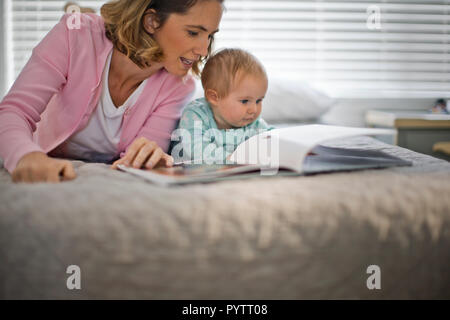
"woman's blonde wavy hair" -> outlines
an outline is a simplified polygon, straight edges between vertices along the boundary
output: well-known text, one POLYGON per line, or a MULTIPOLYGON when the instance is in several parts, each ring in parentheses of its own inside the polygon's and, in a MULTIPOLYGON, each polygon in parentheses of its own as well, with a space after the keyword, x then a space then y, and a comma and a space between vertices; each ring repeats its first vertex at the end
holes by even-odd
MULTIPOLYGON (((174 13, 181 14, 185 13, 199 1, 217 1, 222 4, 224 0, 115 0, 104 4, 101 8, 101 15, 105 22, 106 37, 113 43, 115 48, 124 54, 140 67, 143 68, 149 66, 149 61, 159 62, 163 60, 164 54, 154 38, 144 29, 143 20, 145 13, 148 9, 154 9, 156 12, 156 18, 159 23, 159 27, 163 26, 170 14, 174 13)), ((207 58, 211 51, 213 40, 212 38, 208 50, 208 56, 204 57, 199 61, 195 62, 192 67, 192 71, 197 77, 200 73, 200 66, 207 58)))

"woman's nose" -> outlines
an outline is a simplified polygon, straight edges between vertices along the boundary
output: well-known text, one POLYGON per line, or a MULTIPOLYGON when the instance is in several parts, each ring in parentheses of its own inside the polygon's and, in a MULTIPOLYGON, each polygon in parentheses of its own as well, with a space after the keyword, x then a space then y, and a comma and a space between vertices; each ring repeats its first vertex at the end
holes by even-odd
POLYGON ((204 57, 208 55, 208 50, 210 42, 210 41, 209 37, 206 41, 203 38, 201 41, 197 46, 194 52, 202 57, 204 57))

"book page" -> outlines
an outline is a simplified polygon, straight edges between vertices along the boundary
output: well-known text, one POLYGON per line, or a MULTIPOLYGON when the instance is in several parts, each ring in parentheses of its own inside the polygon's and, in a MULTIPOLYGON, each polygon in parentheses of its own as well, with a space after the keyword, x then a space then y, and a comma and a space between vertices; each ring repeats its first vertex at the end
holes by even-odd
POLYGON ((130 173, 160 185, 168 185, 212 181, 217 178, 230 176, 235 174, 248 173, 254 171, 258 171, 259 167, 255 166, 231 164, 225 164, 221 165, 217 164, 210 165, 202 164, 179 164, 172 167, 160 167, 152 169, 138 169, 122 165, 118 165, 118 168, 123 171, 130 173))
POLYGON ((257 164, 265 167, 276 168, 286 168, 301 173, 304 160, 307 154, 316 146, 326 141, 361 135, 390 135, 395 134, 395 130, 387 129, 346 127, 326 125, 304 125, 284 128, 267 131, 252 137, 241 144, 237 147, 234 153, 230 156, 230 160, 238 164, 257 164))

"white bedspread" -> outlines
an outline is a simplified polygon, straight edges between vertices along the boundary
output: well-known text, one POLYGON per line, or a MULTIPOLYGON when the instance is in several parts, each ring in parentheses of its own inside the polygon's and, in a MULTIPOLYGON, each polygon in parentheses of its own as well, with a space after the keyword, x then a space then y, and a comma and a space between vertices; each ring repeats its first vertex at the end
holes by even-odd
POLYGON ((158 187, 126 173, 110 170, 107 165, 74 162, 78 176, 76 180, 59 184, 12 184, 6 170, 0 168, 0 298, 75 298, 217 299, 416 298, 450 298, 450 166, 448 162, 382 143, 370 138, 352 138, 329 145, 382 150, 413 162, 415 166, 298 177, 262 177, 169 188, 158 187), (68 290, 66 267, 77 264, 81 269, 81 290, 68 290), (378 265, 381 270, 381 290, 369 290, 366 285, 368 265, 378 265))

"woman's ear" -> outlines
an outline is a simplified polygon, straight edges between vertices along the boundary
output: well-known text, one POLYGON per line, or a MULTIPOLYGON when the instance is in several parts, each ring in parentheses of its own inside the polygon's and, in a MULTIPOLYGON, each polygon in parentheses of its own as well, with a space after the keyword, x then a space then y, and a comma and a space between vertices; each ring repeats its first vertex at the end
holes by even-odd
POLYGON ((207 89, 205 92, 205 96, 209 103, 210 102, 214 106, 218 104, 219 98, 219 97, 216 91, 212 89, 207 89))
POLYGON ((143 24, 144 28, 148 33, 153 34, 159 26, 160 25, 157 17, 156 12, 154 9, 149 9, 144 13, 143 24))

